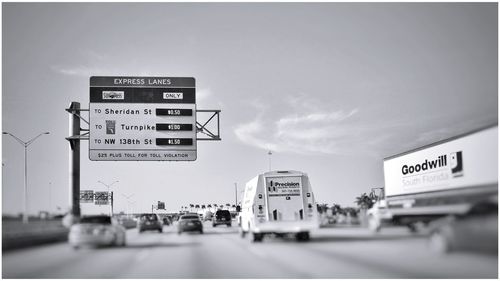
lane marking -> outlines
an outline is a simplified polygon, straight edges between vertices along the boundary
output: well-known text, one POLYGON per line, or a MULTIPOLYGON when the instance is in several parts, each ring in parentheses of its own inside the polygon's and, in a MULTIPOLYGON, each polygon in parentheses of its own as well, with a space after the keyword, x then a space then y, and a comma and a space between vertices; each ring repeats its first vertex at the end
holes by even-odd
POLYGON ((145 249, 142 250, 138 253, 136 254, 135 259, 136 262, 139 262, 143 260, 149 256, 150 252, 149 250, 145 249))
POLYGON ((268 258, 268 255, 250 246, 248 246, 246 247, 248 251, 249 251, 255 255, 256 255, 262 258, 268 258))

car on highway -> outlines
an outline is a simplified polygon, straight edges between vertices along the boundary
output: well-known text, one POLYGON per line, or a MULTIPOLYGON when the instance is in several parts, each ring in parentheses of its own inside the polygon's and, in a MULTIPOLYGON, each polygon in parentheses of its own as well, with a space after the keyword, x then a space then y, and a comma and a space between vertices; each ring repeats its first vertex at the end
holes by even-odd
POLYGON ((83 246, 125 246, 126 242, 126 232, 124 227, 120 225, 116 219, 106 215, 95 215, 91 216, 84 216, 76 223, 71 226, 68 237, 69 243, 75 250, 83 246))
POLYGON ((470 209, 465 215, 450 215, 434 221, 429 224, 430 234, 429 240, 430 248, 433 252, 442 254, 454 251, 467 251, 488 252, 497 254, 498 248, 498 207, 497 202, 487 202, 482 204, 478 204, 470 209))
POLYGON ((180 234, 183 232, 199 232, 201 235, 203 232, 203 226, 202 222, 199 217, 198 214, 185 214, 180 217, 178 223, 178 234, 180 234))
POLYGON ((117 217, 117 219, 118 223, 124 227, 126 229, 134 228, 137 226, 137 222, 133 219, 129 217, 123 216, 121 217, 117 217))
POLYGON ((139 218, 138 231, 141 233, 147 230, 155 230, 161 233, 163 230, 163 224, 156 214, 146 213, 145 214, 141 214, 139 218))
POLYGON ((227 210, 217 210, 215 214, 212 219, 212 226, 215 227, 222 224, 226 225, 229 227, 230 227, 232 222, 232 218, 230 212, 227 210))
POLYGON ((213 218, 213 213, 209 210, 204 213, 203 221, 211 221, 213 218))
POLYGON ((162 218, 163 225, 164 225, 168 226, 172 224, 172 218, 170 216, 166 216, 162 218))

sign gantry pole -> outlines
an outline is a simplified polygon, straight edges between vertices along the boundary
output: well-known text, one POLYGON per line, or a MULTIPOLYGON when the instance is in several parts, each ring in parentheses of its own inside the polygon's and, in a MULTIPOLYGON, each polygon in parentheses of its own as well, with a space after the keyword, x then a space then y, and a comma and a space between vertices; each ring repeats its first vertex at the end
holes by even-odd
POLYGON ((69 192, 70 214, 75 217, 79 217, 81 212, 80 207, 80 140, 88 140, 88 129, 81 129, 80 124, 81 119, 88 124, 88 122, 80 115, 82 111, 88 111, 88 109, 80 109, 80 102, 71 102, 70 106, 66 110, 69 114, 69 132, 70 136, 65 139, 70 142, 69 161, 69 192), (87 131, 87 133, 81 134, 82 131, 87 131))
POLYGON ((114 203, 113 195, 113 191, 111 191, 110 196, 111 211, 111 216, 113 216, 113 201, 114 203))
MULTIPOLYGON (((70 194, 69 192, 71 207, 71 214, 77 217, 80 216, 81 211, 79 202, 80 190, 80 138, 73 138, 69 140, 70 144, 69 163, 69 186, 70 194)), ((71 136, 80 136, 80 119, 79 115, 80 107, 80 102, 72 102, 68 110, 71 114, 69 118, 69 131, 71 136)))

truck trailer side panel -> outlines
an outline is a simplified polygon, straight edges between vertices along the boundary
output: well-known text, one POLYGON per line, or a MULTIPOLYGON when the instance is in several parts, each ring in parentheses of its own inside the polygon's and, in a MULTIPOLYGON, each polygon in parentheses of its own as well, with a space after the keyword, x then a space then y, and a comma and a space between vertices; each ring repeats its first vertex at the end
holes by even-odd
POLYGON ((489 187, 498 189, 498 163, 497 159, 498 151, 498 127, 496 126, 469 135, 392 158, 388 158, 384 162, 385 194, 388 201, 404 195, 418 194, 475 187, 482 188, 489 187))

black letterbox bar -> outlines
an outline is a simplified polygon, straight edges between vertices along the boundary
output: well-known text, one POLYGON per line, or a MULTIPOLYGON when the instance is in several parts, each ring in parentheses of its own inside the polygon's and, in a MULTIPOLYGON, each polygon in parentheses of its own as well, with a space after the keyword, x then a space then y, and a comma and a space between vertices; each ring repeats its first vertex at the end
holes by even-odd
POLYGON ((167 146, 172 146, 189 145, 193 145, 193 139, 191 138, 156 138, 156 145, 167 146))
POLYGON ((167 108, 157 108, 156 111, 156 115, 159 116, 193 116, 193 114, 192 109, 185 109, 167 108))
POLYGON ((156 130, 159 131, 191 131, 193 130, 193 126, 192 124, 188 124, 170 123, 156 123, 156 130))

